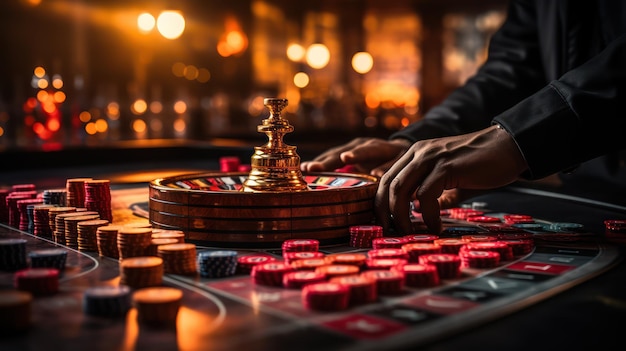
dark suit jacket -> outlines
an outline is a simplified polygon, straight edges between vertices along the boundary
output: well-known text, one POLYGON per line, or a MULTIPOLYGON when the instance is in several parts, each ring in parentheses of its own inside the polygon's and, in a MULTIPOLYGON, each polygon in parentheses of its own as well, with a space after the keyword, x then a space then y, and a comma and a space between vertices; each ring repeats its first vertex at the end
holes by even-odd
POLYGON ((429 111, 423 119, 394 134, 391 138, 404 138, 414 141, 430 138, 465 133, 484 128, 493 123, 499 123, 513 136, 526 160, 530 171, 523 176, 529 179, 538 179, 607 153, 626 148, 626 2, 611 0, 588 1, 536 0, 532 1, 512 1, 509 6, 506 20, 490 41, 488 57, 483 66, 462 86, 454 91, 443 103, 429 111))

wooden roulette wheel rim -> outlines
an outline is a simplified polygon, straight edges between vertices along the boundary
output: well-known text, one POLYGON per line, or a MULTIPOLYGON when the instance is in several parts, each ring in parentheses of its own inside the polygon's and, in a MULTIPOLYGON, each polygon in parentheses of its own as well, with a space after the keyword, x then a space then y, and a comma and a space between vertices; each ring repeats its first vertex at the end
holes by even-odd
POLYGON ((156 179, 149 183, 149 220, 154 228, 181 230, 187 233, 187 240, 219 247, 279 247, 284 240, 299 238, 318 239, 323 246, 348 242, 350 226, 371 224, 374 219, 374 200, 378 178, 362 174, 347 174, 330 172, 308 173, 302 174, 311 190, 290 192, 248 192, 240 191, 241 186, 248 176, 246 172, 207 172, 156 179))

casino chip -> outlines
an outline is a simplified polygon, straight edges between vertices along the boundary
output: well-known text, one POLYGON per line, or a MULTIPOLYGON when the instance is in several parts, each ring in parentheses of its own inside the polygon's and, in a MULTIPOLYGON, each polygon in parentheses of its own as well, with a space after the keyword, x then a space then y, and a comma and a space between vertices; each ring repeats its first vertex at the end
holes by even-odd
POLYGON ((399 270, 393 270, 370 270, 364 271, 361 275, 376 280, 376 289, 379 296, 388 295, 397 295, 402 293, 404 289, 405 285, 405 276, 403 272, 399 270))
POLYGON ((326 256, 326 261, 328 264, 349 265, 353 265, 362 268, 365 264, 367 259, 367 255, 363 253, 337 253, 339 254, 334 254, 326 256))
POLYGON ((19 290, 26 291, 36 296, 43 296, 52 295, 58 292, 59 286, 59 271, 54 268, 28 268, 16 272, 14 275, 14 286, 19 290))
POLYGON ((310 259, 323 258, 326 256, 324 253, 317 251, 302 251, 300 252, 285 252, 283 255, 284 260, 287 264, 291 264, 295 261, 305 259, 310 259))
POLYGON ((337 283, 348 287, 349 291, 349 296, 348 303, 353 306, 375 302, 378 298, 375 279, 361 275, 355 275, 351 276, 347 276, 332 278, 329 283, 337 283))
POLYGON ((231 276, 235 274, 237 269, 237 251, 231 250, 218 250, 214 251, 203 251, 198 253, 197 261, 200 275, 206 278, 219 278, 231 276))
POLYGON ((133 303, 137 310, 137 320, 141 323, 162 325, 175 323, 181 303, 183 295, 183 291, 177 288, 165 287, 150 287, 137 290, 133 294, 132 299, 133 303))
POLYGON ((259 264, 274 262, 279 261, 276 257, 266 254, 251 254, 247 255, 241 256, 237 259, 237 273, 244 274, 250 274, 253 267, 259 264))
POLYGON ((99 286, 87 288, 84 293, 83 298, 83 310, 85 314, 93 316, 114 318, 126 316, 126 314, 132 306, 131 295, 131 290, 129 286, 123 285, 117 286, 99 286))
POLYGON ((302 304, 308 309, 322 311, 338 311, 347 309, 349 305, 350 290, 347 286, 337 283, 325 282, 323 283, 309 284, 304 287, 302 291, 302 304))
POLYGON ((372 248, 372 241, 376 238, 383 237, 383 230, 382 226, 368 225, 360 225, 358 226, 352 226, 349 228, 350 238, 350 246, 356 248, 372 248))
POLYGON ((462 249, 459 254, 461 258, 463 267, 476 268, 493 268, 498 266, 500 262, 500 254, 495 251, 475 251, 466 249, 462 249))
POLYGON ((23 269, 27 267, 26 240, 24 239, 0 239, 0 270, 3 271, 14 272, 23 269))
POLYGON ((136 289, 161 285, 164 272, 164 266, 163 259, 159 257, 149 256, 143 257, 132 257, 121 260, 120 265, 120 284, 136 289))
POLYGON ((53 248, 51 249, 43 249, 30 251, 28 254, 30 261, 30 268, 53 268, 57 269, 61 274, 65 269, 67 257, 67 250, 60 248, 53 248))
POLYGON ((400 238, 394 237, 381 237, 379 238, 374 238, 372 241, 372 248, 375 249, 397 248, 401 248, 404 244, 408 243, 408 239, 401 237, 400 238))
POLYGON ((282 250, 283 254, 290 252, 314 252, 319 251, 319 241, 315 239, 291 239, 285 240, 282 244, 282 250))
POLYGON ((284 262, 277 261, 275 262, 271 262, 258 264, 253 267, 251 273, 251 278, 255 284, 278 287, 283 287, 284 274, 294 271, 294 268, 284 262))
POLYGON ((441 253, 442 249, 439 244, 431 243, 410 243, 402 246, 402 248, 408 255, 408 259, 407 259, 409 263, 419 263, 419 256, 425 254, 430 254, 441 253))
POLYGON ((312 271, 294 271, 283 274, 283 287, 290 289, 300 289, 309 284, 321 283, 326 281, 326 278, 323 274, 312 271))
POLYGON ((431 264, 410 263, 405 265, 391 267, 390 271, 397 271, 402 273, 405 277, 405 282, 406 286, 420 288, 433 287, 440 284, 440 279, 438 270, 435 265, 431 264))
POLYGON ((420 264, 430 264, 434 265, 437 269, 438 274, 440 279, 455 279, 461 277, 461 258, 456 254, 449 254, 443 253, 441 254, 435 254, 423 255, 419 257, 420 264))
POLYGON ((441 247, 441 252, 443 253, 454 254, 458 254, 459 250, 464 246, 466 242, 461 239, 457 238, 440 238, 442 239, 438 239, 433 242, 441 247))

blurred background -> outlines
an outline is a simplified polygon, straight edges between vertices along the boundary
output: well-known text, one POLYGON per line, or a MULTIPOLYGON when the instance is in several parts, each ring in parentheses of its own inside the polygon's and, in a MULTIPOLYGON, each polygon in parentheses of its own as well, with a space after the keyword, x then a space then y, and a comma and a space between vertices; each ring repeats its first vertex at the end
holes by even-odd
POLYGON ((173 142, 233 141, 256 144, 265 138, 255 128, 268 113, 262 102, 265 97, 287 98, 290 102, 284 114, 296 130, 284 139, 295 145, 315 145, 320 149, 363 135, 383 137, 421 118, 426 111, 468 78, 485 59, 488 40, 504 20, 506 0, 233 0, 3 0, 0 4, 0 151, 27 150, 56 151, 74 148, 113 147, 130 143, 148 144, 156 147, 173 142))

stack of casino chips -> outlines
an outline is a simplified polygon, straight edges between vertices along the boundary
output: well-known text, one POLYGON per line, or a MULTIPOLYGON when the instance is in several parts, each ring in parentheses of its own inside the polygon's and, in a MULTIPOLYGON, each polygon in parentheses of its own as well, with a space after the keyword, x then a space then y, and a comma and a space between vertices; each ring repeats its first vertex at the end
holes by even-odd
POLYGON ((36 185, 32 183, 25 183, 23 184, 13 184, 11 187, 12 191, 15 192, 32 191, 36 190, 36 185))
POLYGON ((28 209, 29 205, 39 204, 43 204, 43 200, 40 198, 34 197, 36 198, 21 199, 16 201, 16 205, 18 210, 19 216, 18 229, 22 231, 29 232, 29 228, 31 228, 31 223, 32 215, 29 214, 28 209))
POLYGON ((84 182, 85 192, 84 207, 89 210, 98 212, 101 218, 112 222, 113 220, 111 202, 110 180, 99 179, 97 180, 87 180, 84 182))
POLYGON ((49 209, 48 212, 48 226, 51 233, 53 234, 56 229, 56 216, 59 214, 63 213, 76 212, 78 208, 74 207, 64 206, 57 206, 59 207, 54 207, 49 209))
POLYGON ((182 230, 178 230, 170 229, 172 230, 164 229, 153 228, 152 231, 152 239, 176 239, 178 243, 184 243, 185 241, 185 234, 182 230))
POLYGON ((145 324, 166 325, 175 324, 176 320, 183 296, 182 290, 170 287, 150 287, 137 290, 133 293, 132 298, 133 303, 137 311, 137 318, 138 322, 145 324))
POLYGON ((470 242, 463 246, 462 250, 473 251, 493 251, 498 253, 502 261, 507 261, 513 259, 513 251, 510 245, 505 242, 501 241, 490 241, 486 242, 470 242))
POLYGON ((349 228, 350 238, 350 246, 356 248, 372 248, 372 241, 376 238, 383 237, 383 230, 382 226, 368 225, 359 225, 357 226, 352 226, 349 228))
POLYGON ((319 241, 315 239, 289 239, 282 242, 282 250, 283 254, 290 252, 315 252, 319 251, 319 241))
POLYGON ((0 223, 3 223, 8 224, 9 222, 9 210, 7 202, 7 197, 10 193, 12 191, 8 188, 0 188, 0 223))
POLYGON ((251 274, 252 281, 256 284, 261 285, 277 287, 282 287, 283 283, 284 275, 295 270, 292 266, 281 261, 275 261, 273 262, 269 262, 257 264, 252 267, 251 274))
POLYGON ((83 310, 85 314, 93 316, 112 318, 124 317, 131 308, 132 307, 131 294, 131 288, 125 285, 111 286, 100 286, 90 287, 86 289, 83 295, 83 310))
POLYGON ((396 258, 368 258, 365 265, 366 269, 371 270, 378 270, 391 269, 392 267, 404 265, 408 263, 408 259, 396 258))
POLYGON ((97 230, 100 227, 106 226, 110 224, 108 220, 104 219, 95 219, 91 220, 82 221, 77 223, 77 235, 78 233, 77 242, 79 251, 98 252, 97 230))
POLYGON ((35 205, 33 208, 33 213, 32 217, 33 229, 32 233, 36 236, 45 238, 50 239, 52 238, 52 231, 49 224, 49 209, 58 206, 50 204, 45 204, 41 205, 35 205))
POLYGON ((334 278, 347 276, 356 275, 360 273, 360 269, 358 266, 346 264, 331 264, 317 267, 314 271, 321 274, 325 276, 328 281, 334 278))
POLYGON ((410 235, 405 235, 404 238, 406 239, 407 243, 434 243, 435 239, 439 239, 439 235, 429 234, 408 234, 410 235))
POLYGON ((284 260, 287 264, 291 264, 294 262, 298 260, 311 259, 316 259, 323 258, 326 256, 324 253, 317 251, 303 251, 299 252, 286 252, 282 255, 284 260))
MULTIPOLYGON (((66 239, 65 237, 66 231, 65 227, 66 223, 65 219, 69 217, 76 216, 82 216, 86 211, 79 211, 75 210, 72 212, 62 213, 56 214, 54 218, 55 224, 53 234, 53 240, 57 243, 64 245, 66 245, 66 239)), ((93 213, 88 213, 88 215, 93 215, 93 213)))
POLYGON ((391 267, 390 271, 396 271, 400 272, 404 275, 406 286, 421 288, 433 287, 440 284, 440 279, 437 267, 434 265, 430 264, 411 263, 404 265, 391 267))
POLYGON ((459 253, 463 267, 474 268, 493 268, 499 265, 500 261, 500 255, 498 252, 494 251, 471 250, 466 248, 462 248, 459 253))
POLYGON ((96 229, 96 237, 97 249, 99 256, 112 258, 119 259, 119 251, 117 243, 118 231, 123 227, 118 225, 114 225, 109 225, 101 226, 96 229))
POLYGON ((198 269, 201 276, 207 278, 220 278, 235 275, 237 268, 237 251, 229 250, 217 250, 213 251, 203 251, 198 253, 197 262, 198 269))
POLYGON ((28 257, 30 261, 30 267, 35 268, 52 268, 57 269, 61 274, 65 269, 67 258, 67 250, 60 248, 52 248, 50 249, 43 249, 35 250, 28 252, 28 257))
POLYGON ((222 172, 235 172, 239 171, 240 161, 239 157, 233 156, 224 156, 219 158, 220 170, 222 172))
POLYGON ((66 206, 71 207, 85 207, 85 180, 90 180, 93 178, 71 178, 66 180, 66 206))
POLYGON ((322 311, 335 311, 344 310, 349 307, 350 290, 348 286, 342 284, 329 282, 322 282, 324 283, 308 284, 302 290, 302 304, 308 309, 322 311))
POLYGON ((405 276, 403 272, 399 270, 366 270, 360 274, 372 279, 376 282, 376 289, 379 296, 388 295, 397 295, 402 293, 406 284, 405 283, 405 276))
POLYGON ((502 233, 498 234, 498 240, 507 243, 511 248, 514 256, 518 256, 525 255, 533 251, 534 245, 534 241, 533 234, 525 232, 527 233, 502 233))
POLYGON ((154 256, 158 256, 158 246, 163 245, 174 244, 179 243, 178 239, 172 238, 152 238, 149 246, 146 253, 148 255, 154 256))
POLYGON ((387 248, 383 249, 374 249, 367 251, 367 255, 369 259, 401 259, 408 260, 409 256, 407 252, 401 248, 387 248))
POLYGON ((32 320, 32 305, 33 297, 31 293, 25 291, 13 290, 0 290, 0 317, 0 335, 5 336, 9 336, 15 333, 20 333, 25 331, 31 326, 32 320))
POLYGON ((120 261, 120 284, 129 286, 134 289, 138 289, 146 287, 161 286, 164 272, 164 261, 162 258, 153 256, 140 256, 138 257, 134 257, 126 258, 120 261))
POLYGON ((348 287, 349 293, 348 303, 352 306, 375 302, 378 298, 375 279, 362 275, 354 275, 350 276, 337 277, 330 279, 330 283, 337 283, 348 287))
POLYGON ((67 191, 64 187, 59 189, 47 189, 43 190, 42 194, 42 198, 44 202, 44 204, 48 204, 60 206, 67 206, 67 191))
POLYGON ((407 253, 408 257, 407 259, 409 263, 419 263, 419 256, 426 254, 432 254, 441 253, 442 249, 439 244, 431 243, 410 243, 402 246, 402 249, 407 253))
POLYGON ((74 249, 78 249, 78 235, 79 237, 78 229, 78 225, 80 222, 89 221, 95 220, 100 218, 99 214, 94 211, 84 211, 82 212, 76 212, 81 215, 72 216, 68 216, 64 218, 65 226, 65 242, 66 246, 74 249))
POLYGON ((268 254, 258 253, 256 254, 251 254, 245 255, 238 257, 237 262, 237 273, 242 274, 250 274, 254 266, 266 263, 275 262, 279 260, 275 257, 268 254))
POLYGON ((335 254, 329 255, 325 257, 325 261, 329 264, 344 265, 352 265, 357 266, 360 270, 364 268, 367 260, 367 255, 364 253, 339 253, 335 254))
POLYGON ((434 265, 437 269, 438 274, 440 279, 455 279, 460 277, 462 273, 461 268, 461 258, 456 254, 452 254, 442 253, 440 254, 435 254, 421 255, 419 258, 419 263, 426 265, 434 265))
POLYGON ((59 289, 59 271, 54 268, 25 268, 27 269, 20 270, 14 273, 14 286, 19 290, 26 291, 35 296, 44 296, 56 294, 59 289))
POLYGON ((197 273, 197 260, 196 245, 191 243, 178 243, 176 244, 161 245, 157 247, 157 255, 163 259, 165 272, 167 273, 183 275, 192 275, 197 273))
POLYGON ((31 199, 36 198, 38 192, 34 191, 29 191, 27 192, 11 192, 6 198, 6 203, 8 210, 9 221, 8 222, 9 226, 16 228, 18 228, 20 223, 20 213, 18 205, 18 201, 27 199, 31 199))
POLYGON ((26 245, 27 241, 25 239, 11 238, 6 238, 4 239, 0 239, 0 271, 14 272, 26 268, 28 264, 27 260, 26 245))
POLYGON ((117 230, 117 239, 116 239, 118 250, 118 255, 119 259, 123 259, 132 257, 145 256, 150 246, 152 238, 152 232, 151 228, 139 228, 123 226, 117 230))
POLYGON ((290 266, 296 270, 309 270, 307 271, 315 270, 319 267, 325 266, 329 265, 329 264, 326 258, 313 258, 309 259, 304 259, 296 260, 290 263, 290 266))
POLYGON ((467 243, 459 238, 441 238, 436 240, 433 242, 441 247, 441 252, 444 253, 454 254, 458 254, 459 250, 467 243))

